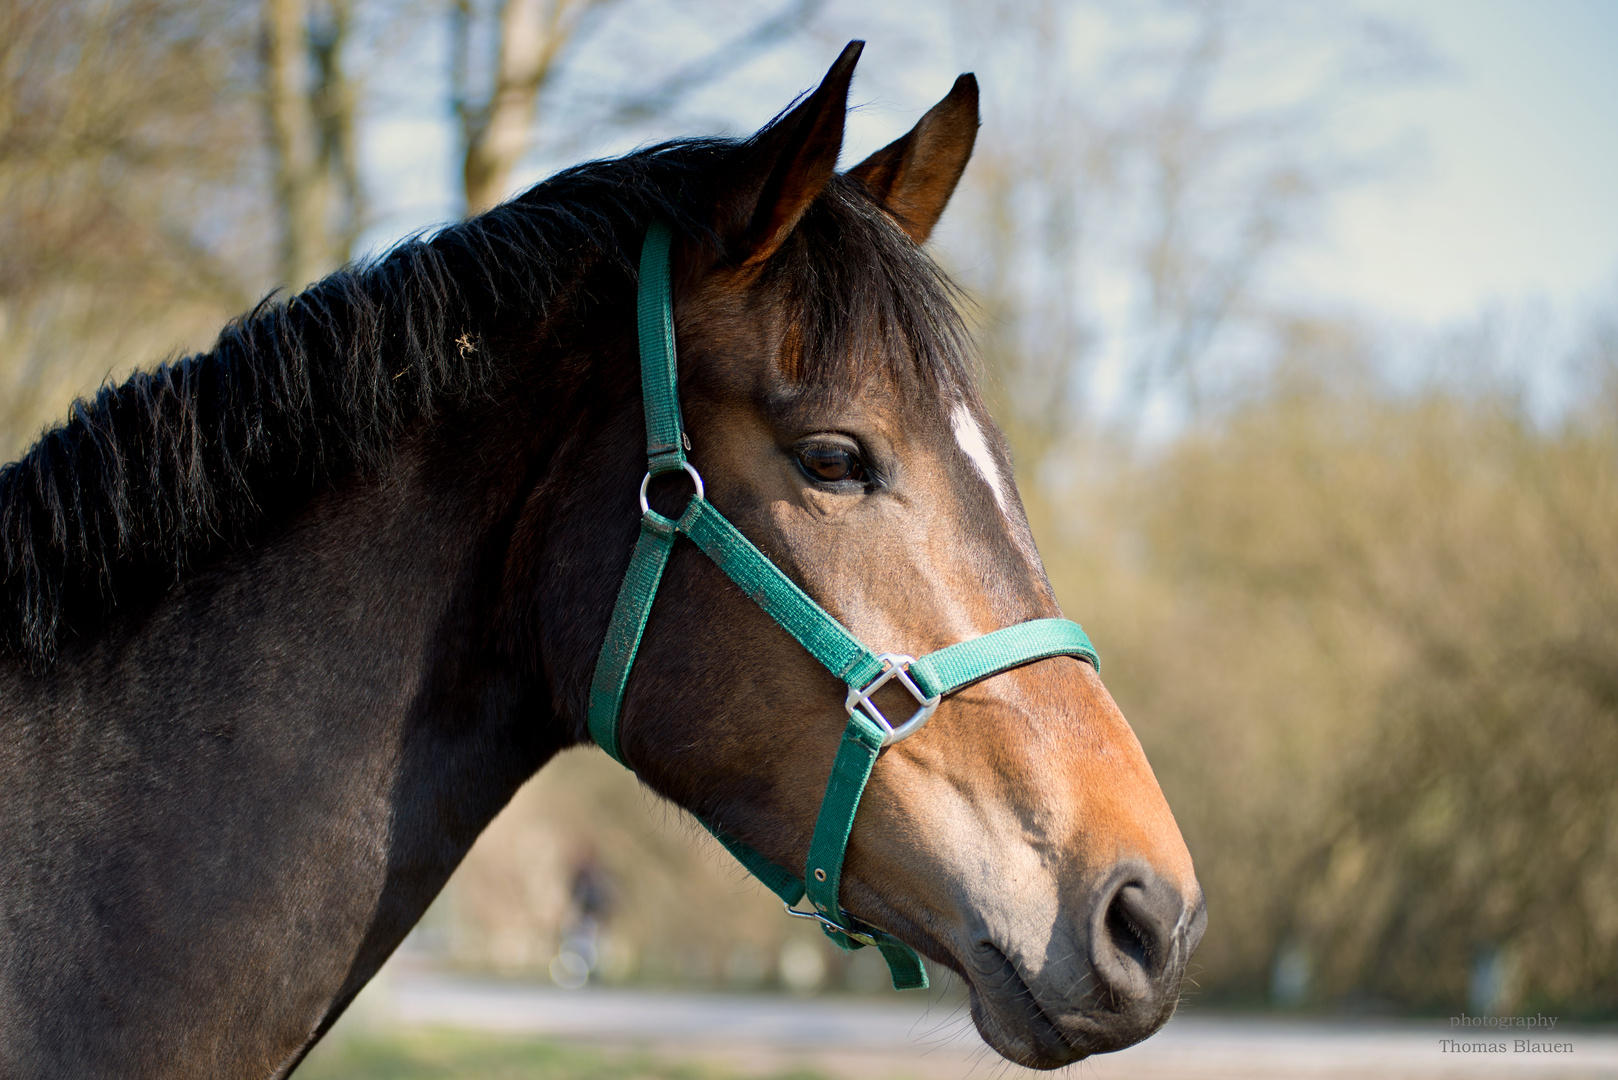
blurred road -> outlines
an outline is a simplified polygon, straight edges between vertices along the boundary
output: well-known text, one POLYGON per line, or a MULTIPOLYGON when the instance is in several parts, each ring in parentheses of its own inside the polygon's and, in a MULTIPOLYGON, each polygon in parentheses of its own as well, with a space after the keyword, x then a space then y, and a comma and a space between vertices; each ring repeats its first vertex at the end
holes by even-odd
MULTIPOLYGON (((982 1078, 1037 1074, 1008 1065, 984 1046, 961 1005, 940 1005, 940 994, 873 999, 656 992, 597 988, 567 991, 544 985, 453 976, 392 964, 355 1005, 355 1023, 437 1027, 547 1036, 560 1040, 725 1062, 741 1070, 776 1070, 802 1063, 850 1080, 878 1080, 891 1077, 982 1078)), ((1532 1042, 1571 1045, 1571 1053, 1446 1051, 1441 1040, 1512 1045, 1522 1034, 1455 1033, 1445 1020, 1334 1022, 1191 1014, 1180 1016, 1140 1046, 1091 1059, 1072 1070, 1078 1076, 1140 1080, 1268 1080, 1272 1078, 1411 1080, 1471 1077, 1618 1078, 1618 1030, 1571 1027, 1528 1037, 1532 1042)))

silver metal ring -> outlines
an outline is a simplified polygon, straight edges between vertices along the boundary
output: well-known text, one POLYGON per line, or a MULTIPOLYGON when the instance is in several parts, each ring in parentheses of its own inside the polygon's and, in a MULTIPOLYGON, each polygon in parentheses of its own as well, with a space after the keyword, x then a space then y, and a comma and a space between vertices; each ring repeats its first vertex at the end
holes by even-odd
MULTIPOLYGON (((695 499, 705 499, 705 490, 703 481, 697 470, 688 462, 682 462, 681 467, 692 479, 695 489, 695 499)), ((650 511, 648 499, 648 488, 653 475, 649 470, 645 475, 639 489, 639 506, 643 515, 650 511)))

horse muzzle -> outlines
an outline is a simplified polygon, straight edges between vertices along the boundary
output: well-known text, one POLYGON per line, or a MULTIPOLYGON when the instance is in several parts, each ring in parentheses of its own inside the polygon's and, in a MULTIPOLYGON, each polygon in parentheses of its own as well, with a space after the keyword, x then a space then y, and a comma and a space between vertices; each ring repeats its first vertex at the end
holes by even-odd
POLYGON ((1199 890, 1191 897, 1140 862, 1120 865, 1097 884, 1077 891, 1074 904, 1062 904, 1054 926, 989 925, 1003 920, 983 920, 959 954, 960 968, 968 984, 973 1019, 985 1040, 1006 1058, 1030 1068, 1053 1069, 1097 1053, 1124 1049, 1157 1031, 1175 1011, 1186 966, 1206 927, 1206 906, 1199 890))

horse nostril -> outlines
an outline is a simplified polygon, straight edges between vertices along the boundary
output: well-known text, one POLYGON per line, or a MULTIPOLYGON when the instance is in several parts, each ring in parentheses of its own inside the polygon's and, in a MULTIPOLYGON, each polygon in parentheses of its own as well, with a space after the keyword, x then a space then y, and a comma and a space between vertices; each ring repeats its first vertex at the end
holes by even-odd
POLYGON ((1109 939, 1122 958, 1133 961, 1143 968, 1147 965, 1152 948, 1148 933, 1140 928, 1131 917, 1128 900, 1132 886, 1127 886, 1118 892, 1106 910, 1105 925, 1109 939))
POLYGON ((1155 995, 1165 973, 1178 967, 1181 946, 1177 939, 1185 903, 1177 890, 1152 876, 1145 879, 1131 875, 1120 880, 1112 888, 1103 890, 1093 916, 1090 946, 1092 967, 1100 983, 1117 998, 1140 999, 1155 995))

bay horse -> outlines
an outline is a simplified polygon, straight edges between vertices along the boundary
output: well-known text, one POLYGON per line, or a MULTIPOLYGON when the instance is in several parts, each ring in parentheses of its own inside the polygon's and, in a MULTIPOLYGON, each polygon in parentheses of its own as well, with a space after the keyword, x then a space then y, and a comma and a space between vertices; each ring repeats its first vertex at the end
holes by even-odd
MULTIPOLYGON (((259 308, 224 328, 214 348, 102 389, 0 474, 0 1075, 23 1077, 287 1077, 409 931, 495 813, 558 751, 586 740, 591 679, 635 539, 645 423, 636 358, 636 258, 654 222, 668 228, 680 412, 710 501, 776 566, 861 640, 919 654, 1059 613, 1012 482, 1007 451, 978 394, 952 286, 922 249, 967 164, 978 124, 976 82, 967 75, 910 132, 846 173, 835 172, 858 43, 851 44, 816 90, 749 139, 687 139, 567 170, 500 207, 259 308)), ((923 731, 880 752, 847 845, 840 897, 847 914, 959 973, 982 1037, 1011 1061, 1046 1069, 1141 1040, 1166 1022, 1207 917, 1188 852, 1138 742, 1087 660, 1067 654, 1025 663, 945 697, 923 731)), ((619 751, 649 787, 782 866, 803 866, 839 741, 846 689, 700 551, 675 543, 620 703, 619 751)), ((690 496, 675 475, 652 484, 651 504, 673 513, 690 496)))

